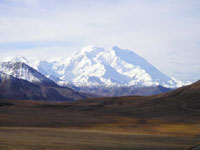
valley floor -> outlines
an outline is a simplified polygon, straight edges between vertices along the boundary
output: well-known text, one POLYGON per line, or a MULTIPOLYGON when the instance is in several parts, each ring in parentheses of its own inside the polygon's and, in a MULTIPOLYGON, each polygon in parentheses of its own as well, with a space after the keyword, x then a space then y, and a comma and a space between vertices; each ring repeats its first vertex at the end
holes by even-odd
POLYGON ((95 130, 86 130, 63 128, 39 128, 17 127, 0 127, 0 149, 3 150, 186 150, 193 146, 198 141, 198 137, 191 135, 184 136, 162 135, 146 134, 142 133, 126 132, 101 131, 95 130))
POLYGON ((192 107, 192 102, 196 102, 192 99, 186 100, 183 103, 180 99, 170 98, 163 98, 159 96, 153 97, 129 97, 90 99, 92 100, 83 101, 60 103, 41 102, 31 101, 22 101, 0 100, 0 150, 200 150, 197 147, 192 149, 192 147, 198 146, 200 139, 200 115, 198 107, 192 107))

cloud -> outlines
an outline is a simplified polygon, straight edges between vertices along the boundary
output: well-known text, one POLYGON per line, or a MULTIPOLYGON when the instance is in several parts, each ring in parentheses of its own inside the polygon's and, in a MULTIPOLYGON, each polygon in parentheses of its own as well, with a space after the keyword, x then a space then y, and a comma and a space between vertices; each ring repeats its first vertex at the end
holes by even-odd
MULTIPOLYGON (((187 64, 199 64, 200 60, 196 57, 200 55, 199 47, 200 31, 200 1, 194 0, 187 1, 187 0, 126 0, 55 0, 2 0, 0 4, 0 46, 1 56, 4 54, 26 53, 32 51, 31 55, 37 55, 37 52, 44 56, 48 49, 52 49, 57 48, 58 53, 62 52, 66 55, 71 54, 72 50, 70 50, 93 44, 105 47, 112 47, 112 45, 117 45, 122 48, 132 49, 137 53, 145 57, 150 62, 162 71, 169 75, 175 76, 180 79, 188 79, 188 77, 179 76, 176 71, 184 70, 190 74, 198 74, 196 68, 191 69, 187 64), (171 64, 175 59, 179 64, 183 64, 183 67, 177 64, 171 64), (66 42, 65 46, 62 42, 66 42), (55 43, 50 45, 47 43, 55 43)), ((55 54, 49 54, 50 57, 55 54)))

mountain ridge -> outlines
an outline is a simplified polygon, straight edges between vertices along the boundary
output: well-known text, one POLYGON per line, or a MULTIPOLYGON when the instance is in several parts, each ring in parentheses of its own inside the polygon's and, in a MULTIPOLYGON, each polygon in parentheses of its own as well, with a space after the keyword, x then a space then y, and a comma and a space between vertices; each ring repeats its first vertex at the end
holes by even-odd
POLYGON ((83 99, 91 97, 91 95, 75 91, 70 88, 66 87, 62 87, 58 85, 34 69, 22 62, 5 62, 0 64, 0 99, 6 99, 27 100, 34 100, 55 101, 72 101, 80 99, 83 99))
POLYGON ((84 86, 139 86, 139 87, 146 86, 156 86, 160 85, 169 88, 176 88, 185 85, 181 82, 164 74, 151 64, 142 57, 130 50, 125 49, 121 49, 116 46, 114 46, 110 49, 99 48, 95 46, 89 46, 76 51, 73 55, 69 57, 58 60, 50 61, 45 60, 29 61, 25 58, 17 56, 17 58, 4 59, 4 61, 23 61, 55 82, 60 85, 72 84, 79 87, 84 86))
POLYGON ((11 61, 9 62, 4 62, 0 63, 0 71, 17 78, 29 81, 30 82, 37 84, 41 84, 49 86, 57 86, 57 84, 52 81, 36 70, 29 66, 23 62, 15 62, 11 61))

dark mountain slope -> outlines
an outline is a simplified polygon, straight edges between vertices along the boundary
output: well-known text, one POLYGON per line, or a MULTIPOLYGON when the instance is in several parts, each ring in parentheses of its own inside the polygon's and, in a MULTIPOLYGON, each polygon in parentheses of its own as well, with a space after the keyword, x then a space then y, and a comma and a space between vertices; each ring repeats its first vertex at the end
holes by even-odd
POLYGON ((69 88, 65 88, 52 84, 52 86, 51 87, 49 83, 48 86, 43 84, 34 84, 25 80, 19 79, 1 72, 0 73, 0 99, 5 99, 24 100, 39 100, 58 101, 71 101, 79 99, 83 99, 87 98, 87 95, 76 92, 69 88))
POLYGON ((18 79, 9 75, 5 74, 1 72, 0 73, 0 98, 3 99, 17 99, 15 100, 22 99, 42 99, 42 94, 39 86, 31 83, 25 80, 18 79))
POLYGON ((200 81, 195 82, 197 83, 190 84, 192 85, 182 87, 169 93, 164 94, 163 97, 168 97, 166 98, 174 99, 178 100, 182 102, 184 107, 185 107, 185 109, 197 110, 197 111, 199 110, 200 112, 200 81))
POLYGON ((190 85, 182 87, 178 89, 164 95, 164 96, 175 97, 183 99, 184 98, 193 98, 197 99, 200 98, 200 81, 198 81, 190 85))

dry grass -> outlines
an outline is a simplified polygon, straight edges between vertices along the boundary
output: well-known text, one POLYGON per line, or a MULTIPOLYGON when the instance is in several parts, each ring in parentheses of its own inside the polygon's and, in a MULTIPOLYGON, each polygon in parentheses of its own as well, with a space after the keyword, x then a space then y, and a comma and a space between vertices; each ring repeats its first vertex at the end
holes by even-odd
MULTIPOLYGON (((200 115, 199 111, 193 110, 192 104, 190 99, 184 99, 184 103, 181 102, 181 99, 167 98, 160 96, 154 97, 128 97, 92 99, 85 101, 62 103, 53 103, 26 101, 0 101, 0 150, 84 150, 186 150, 200 141, 200 115), (185 103, 188 105, 183 105, 185 103)), ((193 98, 192 102, 196 102, 198 100, 193 98)))
POLYGON ((134 150, 182 150, 189 147, 195 143, 195 137, 191 136, 175 136, 163 135, 141 134, 137 134, 130 132, 127 133, 123 132, 123 133, 107 131, 85 130, 58 128, 28 128, 22 127, 18 128, 12 127, 0 127, 0 149, 3 150, 64 150, 134 150))
POLYGON ((164 135, 183 136, 198 136, 200 132, 200 127, 199 123, 170 123, 164 122, 161 120, 156 119, 152 120, 143 119, 139 119, 127 117, 117 117, 119 118, 115 118, 115 123, 98 124, 91 126, 90 125, 90 129, 105 131, 125 132, 133 133, 137 133, 159 135, 164 135))

